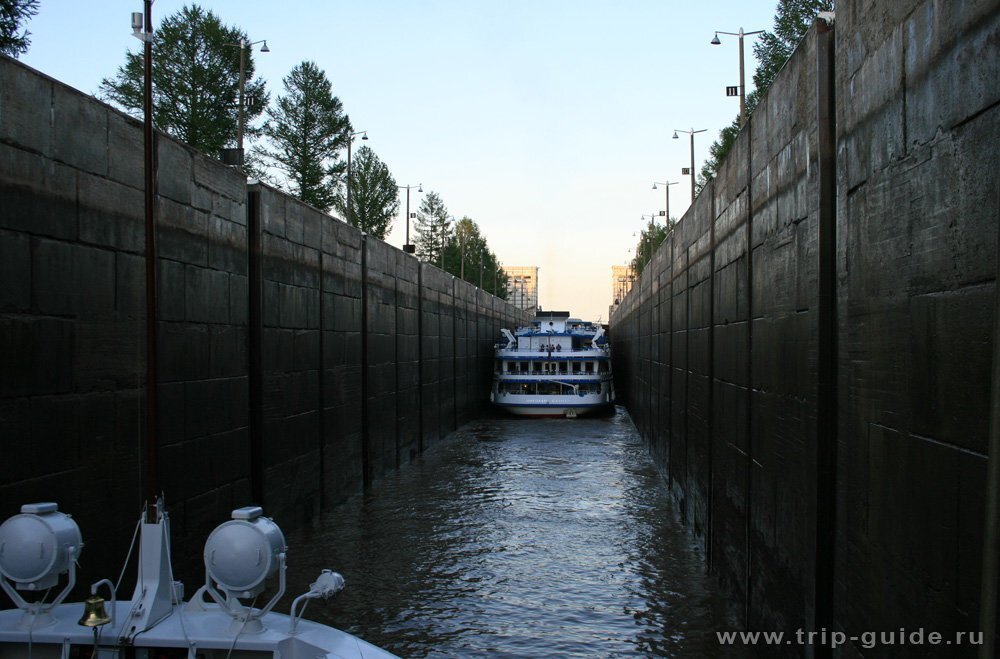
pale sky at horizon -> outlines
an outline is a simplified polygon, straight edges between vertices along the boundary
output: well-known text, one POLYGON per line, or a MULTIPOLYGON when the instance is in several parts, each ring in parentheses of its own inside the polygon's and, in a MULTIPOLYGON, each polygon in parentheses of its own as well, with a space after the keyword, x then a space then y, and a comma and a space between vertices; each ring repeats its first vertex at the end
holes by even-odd
MULTIPOLYGON (((270 53, 255 53, 256 73, 267 81, 272 99, 283 92, 281 79, 302 60, 312 60, 325 71, 356 130, 368 130, 367 142, 401 185, 422 183, 425 191, 438 191, 452 215, 472 217, 503 264, 539 266, 540 304, 544 309, 561 309, 588 320, 606 319, 611 298, 611 266, 629 261, 645 216, 664 209, 663 189, 651 190, 653 181, 678 181, 670 188, 671 216, 681 217, 690 203, 690 181, 679 172, 690 160, 688 135, 672 140, 673 129, 709 129, 695 137, 695 163, 699 171, 718 132, 738 115, 738 99, 725 97, 725 86, 738 84, 738 39, 721 35, 722 46, 709 45, 715 31, 771 29, 777 0, 709 0, 699 3, 673 1, 517 0, 490 3, 471 0, 335 2, 206 0, 198 4, 245 31, 252 40, 267 39, 270 53)), ((142 10, 142 0, 41 0, 38 14, 27 23, 32 43, 22 62, 84 92, 96 94, 101 78, 111 76, 140 42, 131 36, 130 12, 142 10)), ((405 195, 387 242, 399 248, 405 240, 405 195)), ((157 0, 153 6, 154 25, 186 4, 180 0, 157 0)), ((750 36, 746 41, 748 92, 756 65, 750 36)), ((411 192, 411 210, 416 211, 422 196, 411 192)))

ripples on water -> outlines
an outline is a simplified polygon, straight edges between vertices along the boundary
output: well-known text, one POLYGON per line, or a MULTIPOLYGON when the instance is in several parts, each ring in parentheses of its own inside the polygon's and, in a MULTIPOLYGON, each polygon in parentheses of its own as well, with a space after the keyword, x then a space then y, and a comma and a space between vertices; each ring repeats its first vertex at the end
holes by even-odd
POLYGON ((490 419, 473 422, 426 452, 416 462, 376 483, 369 492, 328 511, 318 527, 288 535, 290 571, 303 581, 291 584, 288 592, 302 592, 321 567, 330 567, 344 574, 348 586, 330 605, 312 604, 306 616, 349 631, 403 657, 719 656, 714 630, 734 628, 688 532, 681 525, 666 490, 626 412, 608 418, 567 420, 490 419))

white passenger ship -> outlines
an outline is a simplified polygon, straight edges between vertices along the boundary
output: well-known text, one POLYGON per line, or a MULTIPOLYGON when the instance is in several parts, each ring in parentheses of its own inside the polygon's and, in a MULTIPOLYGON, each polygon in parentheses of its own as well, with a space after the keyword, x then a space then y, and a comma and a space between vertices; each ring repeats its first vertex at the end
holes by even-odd
POLYGON ((609 409, 615 400, 609 345, 601 325, 570 317, 568 312, 539 312, 529 327, 520 327, 513 333, 506 329, 501 330, 506 341, 496 346, 495 369, 491 400, 496 405, 516 415, 543 417, 572 417, 609 409))

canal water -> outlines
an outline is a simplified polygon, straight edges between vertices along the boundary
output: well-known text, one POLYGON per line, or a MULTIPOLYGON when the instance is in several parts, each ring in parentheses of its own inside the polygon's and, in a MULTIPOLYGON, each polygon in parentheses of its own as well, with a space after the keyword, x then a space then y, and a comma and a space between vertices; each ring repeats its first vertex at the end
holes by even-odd
POLYGON ((310 604, 307 617, 344 629, 403 657, 489 657, 624 656, 712 657, 721 655, 714 631, 735 628, 688 531, 682 526, 663 483, 626 412, 620 409, 610 418, 554 420, 493 418, 472 422, 426 452, 417 461, 375 484, 369 491, 325 513, 321 525, 288 535, 290 571, 305 578, 328 566, 344 574, 348 587, 329 604, 310 604))

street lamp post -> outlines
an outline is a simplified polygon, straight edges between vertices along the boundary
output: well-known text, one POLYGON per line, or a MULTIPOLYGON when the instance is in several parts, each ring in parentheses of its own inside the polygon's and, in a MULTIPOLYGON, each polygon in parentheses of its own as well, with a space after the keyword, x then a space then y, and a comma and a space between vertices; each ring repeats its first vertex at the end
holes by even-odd
POLYGON ((713 45, 721 45, 718 34, 737 36, 739 41, 739 90, 740 106, 739 125, 741 128, 745 121, 746 115, 745 92, 744 46, 744 37, 749 35, 760 34, 764 32, 763 30, 744 32, 741 26, 739 32, 735 33, 720 31, 716 31, 714 36, 710 43, 713 45))
MULTIPOLYGON (((153 501, 160 495, 159 482, 159 445, 157 436, 158 400, 158 379, 156 279, 157 263, 155 237, 154 179, 153 124, 152 53, 153 32, 152 21, 152 0, 144 0, 144 12, 132 12, 131 20, 133 35, 143 43, 143 135, 144 191, 145 267, 146 328, 146 406, 144 422, 145 452, 144 488, 148 500, 153 501)), ((155 507, 150 506, 148 513, 150 524, 153 520, 155 507)))
POLYGON ((663 185, 665 192, 665 226, 669 229, 670 225, 669 202, 669 186, 679 183, 677 182, 655 182, 654 180, 652 187, 653 191, 657 189, 657 185, 663 185))
POLYGON ((479 288, 482 289, 483 285, 483 278, 485 259, 486 254, 481 244, 480 255, 480 267, 479 284, 479 288))
POLYGON ((225 44, 225 46, 240 48, 239 93, 238 104, 239 102, 238 119, 237 142, 238 155, 241 167, 244 161, 243 151, 245 124, 245 54, 247 49, 252 49, 254 45, 262 43, 261 52, 264 53, 270 52, 265 39, 261 40, 250 42, 244 40, 237 44, 225 44))
POLYGON ((352 214, 351 201, 352 167, 351 163, 352 145, 354 137, 358 135, 362 135, 362 141, 368 140, 367 131, 358 131, 353 133, 349 133, 350 127, 344 132, 348 132, 347 139, 348 152, 347 167, 346 192, 345 221, 353 226, 351 219, 352 214))
POLYGON ((463 231, 459 232, 460 251, 461 256, 460 263, 460 278, 464 280, 465 243, 465 232, 463 231))
POLYGON ((423 193, 422 184, 418 184, 418 186, 407 185, 403 186, 396 185, 398 189, 406 189, 407 193, 406 210, 406 232, 405 243, 402 250, 406 253, 415 253, 415 246, 410 243, 410 221, 411 217, 410 212, 410 192, 411 188, 416 187, 418 188, 418 192, 423 193))
POLYGON ((672 138, 675 139, 679 139, 678 132, 690 134, 690 165, 691 187, 691 204, 693 205, 695 198, 695 170, 694 147, 694 134, 702 132, 706 132, 707 129, 696 130, 692 128, 691 130, 683 130, 675 129, 672 138))
MULTIPOLYGON (((446 242, 445 240, 447 231, 443 225, 441 231, 441 246, 439 264, 440 269, 444 271, 443 264, 444 254, 446 246, 446 242)), ((453 220, 455 219, 453 215, 446 217, 446 220, 453 220)))

